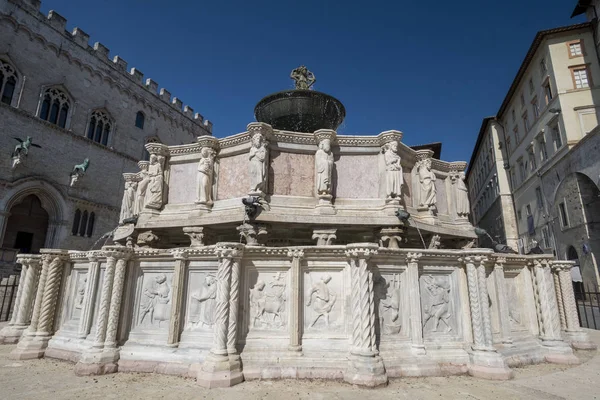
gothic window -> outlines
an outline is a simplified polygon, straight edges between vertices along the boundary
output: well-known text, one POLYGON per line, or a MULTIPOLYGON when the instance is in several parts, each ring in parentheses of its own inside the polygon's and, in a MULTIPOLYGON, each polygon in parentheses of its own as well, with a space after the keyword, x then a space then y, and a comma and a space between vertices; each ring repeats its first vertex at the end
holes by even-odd
POLYGON ((138 111, 136 115, 135 126, 138 128, 143 129, 144 127, 145 118, 144 114, 140 111, 138 111))
POLYGON ((109 116, 106 112, 99 110, 95 110, 91 115, 88 127, 87 134, 87 138, 101 144, 106 146, 108 143, 109 136, 112 130, 112 122, 109 116))
POLYGON ((0 60, 0 102, 10 105, 12 101, 18 79, 18 75, 14 67, 2 60, 0 60))
POLYGON ((72 228, 72 236, 92 237, 93 233, 95 221, 95 213, 93 212, 88 213, 85 209, 83 212, 79 209, 75 210, 74 218, 72 228))
MULTIPOLYGON (((146 139, 145 143, 161 143, 160 140, 156 137, 151 137, 146 139)), ((149 161, 150 155, 144 146, 142 160, 147 161, 149 161)))
POLYGON ((66 128, 67 119, 71 105, 71 101, 65 92, 55 87, 52 87, 45 90, 42 98, 42 102, 39 117, 44 120, 57 125, 62 128, 66 128))

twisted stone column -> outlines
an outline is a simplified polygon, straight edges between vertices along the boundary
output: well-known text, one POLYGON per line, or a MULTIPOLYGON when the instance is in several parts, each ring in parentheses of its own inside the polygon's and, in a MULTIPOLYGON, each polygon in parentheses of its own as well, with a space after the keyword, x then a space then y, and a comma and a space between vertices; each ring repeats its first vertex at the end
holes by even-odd
POLYGON ((29 328, 27 329, 28 333, 33 333, 37 332, 38 327, 41 308, 42 305, 45 287, 51 260, 53 258, 48 254, 44 254, 42 257, 42 269, 40 275, 33 310, 32 314, 31 321, 29 328))
POLYGON ((37 280, 40 269, 41 256, 31 255, 26 256, 20 256, 17 262, 22 265, 22 269, 17 292, 16 300, 14 304, 11 320, 8 325, 0 331, 0 343, 7 344, 16 343, 19 339, 28 325, 30 319, 32 304, 34 298, 37 280))
POLYGON ((124 254, 120 254, 116 264, 109 312, 106 332, 105 345, 104 343, 105 348, 116 348, 116 338, 120 315, 121 304, 123 295, 123 289, 127 264, 127 256, 124 254))
POLYGON ((409 291, 409 302, 410 334, 412 345, 413 353, 420 355, 426 354, 423 336, 423 328, 421 306, 421 298, 419 278, 419 267, 418 262, 422 255, 421 253, 411 253, 406 254, 407 267, 406 274, 407 284, 406 286, 409 291))
POLYGON ((578 317, 576 300, 574 294, 571 273, 571 269, 575 264, 571 261, 557 261, 552 262, 552 266, 559 310, 561 313, 563 328, 567 339, 575 349, 595 349, 596 345, 590 340, 586 332, 581 329, 578 317))
POLYGON ((219 259, 219 264, 217 272, 217 286, 215 316, 215 322, 213 328, 213 347, 197 376, 197 383, 202 386, 210 388, 232 386, 243 381, 241 366, 236 350, 237 340, 237 316, 239 297, 240 262, 245 245, 239 243, 229 242, 223 242, 216 245, 215 252, 219 259))
POLYGON ((352 344, 348 369, 344 372, 344 380, 350 383, 374 387, 387 383, 388 378, 376 345, 375 324, 375 307, 373 285, 373 274, 369 267, 369 259, 378 252, 378 245, 371 243, 348 244, 346 252, 351 270, 351 295, 353 319, 352 324, 352 344))
POLYGON ((53 332, 53 325, 56 312, 56 308, 58 297, 58 292, 62 278, 64 257, 60 255, 55 255, 51 255, 52 259, 49 266, 47 278, 45 286, 39 319, 38 332, 41 332, 45 335, 51 335, 53 332))
POLYGON ((560 330, 560 319, 558 311, 558 305, 555 298, 553 289, 551 285, 553 282, 548 280, 549 276, 546 273, 549 268, 547 260, 534 260, 532 264, 533 268, 533 278, 535 282, 535 287, 536 301, 542 333, 541 337, 542 341, 561 341, 560 330))
POLYGON ((489 379, 510 379, 513 375, 511 370, 507 366, 503 358, 492 345, 491 322, 489 311, 489 299, 486 282, 486 278, 485 263, 487 262, 489 253, 479 254, 471 254, 467 253, 464 257, 458 259, 466 265, 472 329, 473 329, 473 338, 474 344, 472 350, 469 354, 470 359, 470 363, 468 367, 470 374, 477 377, 489 379))
POLYGON ((174 347, 178 345, 180 338, 181 317, 183 304, 183 300, 184 284, 186 275, 187 259, 187 254, 184 250, 178 249, 171 252, 175 260, 174 273, 172 281, 172 286, 171 290, 172 296, 172 303, 169 324, 169 329, 168 344, 174 347))
POLYGON ((96 292, 99 278, 99 273, 100 271, 98 257, 102 256, 102 252, 96 251, 89 254, 88 258, 89 262, 88 267, 87 281, 84 302, 78 328, 78 337, 83 339, 87 337, 91 329, 92 323, 93 310, 95 303, 96 292))
POLYGON ((301 341, 302 335, 302 311, 301 294, 304 293, 302 282, 301 260, 304 256, 304 253, 302 249, 290 249, 288 252, 288 257, 292 258, 291 265, 291 285, 293 293, 290 299, 290 311, 291 315, 290 334, 290 343, 288 347, 289 351, 302 352, 302 345, 301 341))
POLYGON ((501 340, 503 344, 511 346, 513 342, 510 335, 511 329, 508 299, 504 271, 504 265, 506 262, 506 257, 496 257, 494 268, 494 280, 496 292, 496 297, 495 301, 498 312, 500 327, 501 340))
POLYGON ((106 329, 108 321, 109 311, 110 304, 113 286, 113 282, 118 253, 113 251, 105 251, 106 261, 99 307, 98 311, 98 315, 96 319, 96 326, 95 339, 93 347, 98 348, 103 348, 106 337, 106 329))

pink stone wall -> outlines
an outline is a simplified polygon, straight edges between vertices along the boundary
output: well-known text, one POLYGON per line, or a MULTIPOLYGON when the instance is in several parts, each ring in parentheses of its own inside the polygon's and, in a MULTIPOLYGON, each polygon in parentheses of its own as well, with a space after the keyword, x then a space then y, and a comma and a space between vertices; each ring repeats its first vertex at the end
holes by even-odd
POLYGON ((197 161, 184 164, 175 164, 170 166, 169 188, 168 197, 168 203, 173 204, 192 203, 196 200, 197 186, 197 161))
POLYGON ((269 170, 269 193, 277 195, 303 196, 310 197, 314 196, 314 156, 310 154, 301 154, 273 151, 271 151, 271 166, 269 170))
POLYGON ((403 167, 403 172, 404 184, 403 191, 404 201, 406 205, 411 206, 412 206, 413 191, 412 180, 410 169, 403 167))
POLYGON ((441 179, 437 179, 435 184, 437 191, 437 204, 436 206, 439 214, 449 214, 448 207, 448 202, 446 190, 445 181, 441 179))
POLYGON ((379 161, 377 155, 344 155, 335 161, 335 172, 337 176, 337 180, 334 178, 334 184, 337 182, 337 187, 335 193, 336 197, 343 198, 379 198, 379 174, 378 169, 379 161))
POLYGON ((237 155, 220 159, 220 164, 218 178, 218 187, 217 200, 246 196, 250 188, 247 175, 248 159, 248 153, 237 155))

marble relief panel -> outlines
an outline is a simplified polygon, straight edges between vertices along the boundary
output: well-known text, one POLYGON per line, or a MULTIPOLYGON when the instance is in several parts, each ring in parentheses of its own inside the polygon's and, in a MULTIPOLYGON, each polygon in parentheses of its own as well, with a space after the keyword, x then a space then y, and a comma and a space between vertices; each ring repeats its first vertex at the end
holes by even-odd
POLYGON ((247 298, 245 302, 246 306, 246 325, 248 332, 257 331, 278 331, 287 332, 289 310, 289 277, 287 271, 275 271, 253 270, 248 270, 247 279, 248 285, 247 298))
POLYGON ((405 336, 408 328, 408 301, 404 287, 403 276, 399 273, 389 273, 383 272, 380 274, 374 274, 374 282, 373 287, 374 293, 376 320, 376 335, 382 339, 390 338, 396 338, 400 336, 405 336))
POLYGON ((184 331, 201 331, 212 332, 215 321, 216 296, 217 288, 216 271, 191 271, 189 275, 188 288, 186 299, 186 306, 184 331))
POLYGON ((505 281, 506 295, 508 306, 509 320, 512 330, 525 330, 525 316, 522 311, 523 300, 521 298, 519 291, 519 276, 507 274, 505 277, 505 281))
POLYGON ((322 332, 344 332, 344 319, 345 301, 346 295, 344 291, 343 273, 341 271, 335 272, 311 271, 304 274, 304 296, 303 300, 304 304, 304 331, 305 335, 322 332))
POLYGON ((250 188, 248 177, 248 164, 249 162, 247 153, 246 153, 236 155, 219 159, 219 171, 217 179, 217 200, 246 196, 250 188))
POLYGON ((278 195, 301 196, 310 197, 314 197, 314 170, 315 164, 314 155, 310 154, 302 154, 282 152, 271 150, 271 165, 269 171, 269 192, 278 195))
POLYGON ((459 312, 456 305, 459 303, 459 295, 457 286, 453 274, 446 273, 439 271, 429 271, 425 270, 419 278, 419 283, 420 287, 423 333, 425 338, 452 337, 458 336, 460 327, 459 318, 459 312))
POLYGON ((167 331, 169 324, 170 314, 172 299, 172 272, 144 271, 140 280, 137 293, 136 305, 134 311, 134 324, 135 328, 145 330, 154 330, 167 331))

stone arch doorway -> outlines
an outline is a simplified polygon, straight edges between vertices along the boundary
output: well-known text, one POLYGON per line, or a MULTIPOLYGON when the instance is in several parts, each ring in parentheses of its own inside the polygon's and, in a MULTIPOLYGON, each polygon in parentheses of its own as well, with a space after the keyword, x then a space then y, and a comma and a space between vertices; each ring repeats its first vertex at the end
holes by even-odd
POLYGON ((7 221, 2 247, 7 248, 16 248, 22 253, 39 253, 39 250, 45 246, 49 222, 49 217, 48 213, 42 206, 40 199, 35 194, 30 194, 25 197, 18 203, 12 206, 9 211, 10 215, 7 221))
POLYGON ((0 201, 0 246, 12 248, 16 244, 26 249, 28 240, 23 234, 17 244, 15 232, 27 232, 24 228, 23 222, 19 222, 17 217, 11 218, 13 214, 32 219, 32 223, 37 221, 36 230, 30 231, 34 236, 31 242, 31 251, 39 251, 39 248, 59 248, 67 234, 65 217, 68 213, 68 207, 60 191, 46 181, 34 179, 25 179, 15 183, 11 188, 6 191, 0 201), (45 234, 41 234, 42 230, 44 215, 46 219, 46 227, 45 234))

